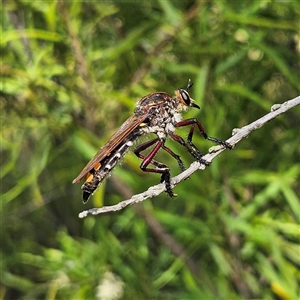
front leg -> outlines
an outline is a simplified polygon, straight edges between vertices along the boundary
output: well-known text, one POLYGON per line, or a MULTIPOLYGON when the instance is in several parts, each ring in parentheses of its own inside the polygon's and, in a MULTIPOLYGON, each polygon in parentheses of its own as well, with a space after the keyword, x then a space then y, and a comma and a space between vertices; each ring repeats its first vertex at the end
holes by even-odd
POLYGON ((187 140, 188 144, 196 148, 193 144, 192 141, 193 134, 194 132, 195 126, 196 124, 201 134, 204 138, 220 145, 224 146, 225 148, 232 149, 232 145, 226 142, 213 137, 208 136, 203 127, 201 123, 195 118, 191 118, 191 119, 182 120, 175 125, 175 127, 181 127, 191 125, 190 131, 187 140))

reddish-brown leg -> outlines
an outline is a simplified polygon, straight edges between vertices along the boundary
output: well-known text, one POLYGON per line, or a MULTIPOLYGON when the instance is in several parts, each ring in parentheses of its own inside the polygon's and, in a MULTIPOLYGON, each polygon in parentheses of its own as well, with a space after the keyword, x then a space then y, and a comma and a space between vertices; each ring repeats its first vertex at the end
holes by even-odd
MULTIPOLYGON (((155 138, 155 139, 146 142, 138 146, 134 151, 135 155, 136 155, 140 158, 144 160, 145 156, 139 153, 145 150, 154 144, 159 140, 159 138, 155 138)), ((185 168, 184 164, 180 158, 180 156, 175 153, 170 149, 163 144, 161 147, 164 150, 171 155, 171 156, 175 158, 182 172, 183 170, 184 172, 185 168)), ((165 167, 166 166, 154 160, 152 160, 151 163, 152 164, 159 167, 162 165, 165 167)))
POLYGON ((190 131, 188 136, 187 141, 191 146, 195 147, 192 142, 193 133, 194 133, 195 126, 196 124, 200 132, 204 138, 218 144, 223 146, 229 149, 232 149, 232 145, 226 142, 213 137, 208 136, 203 127, 201 123, 195 118, 191 118, 191 119, 182 120, 175 125, 175 127, 179 127, 191 125, 190 131))
POLYGON ((174 134, 170 134, 170 136, 173 140, 177 142, 186 148, 189 153, 198 161, 208 166, 209 164, 210 163, 203 159, 202 158, 203 154, 202 154, 200 150, 199 150, 192 144, 185 142, 185 140, 181 137, 180 136, 173 133, 174 134))
POLYGON ((166 165, 153 160, 154 157, 157 153, 160 148, 164 148, 163 141, 161 141, 157 138, 153 140, 145 143, 136 148, 134 152, 139 158, 143 159, 142 163, 141 163, 140 167, 143 171, 148 172, 161 174, 161 182, 165 181, 166 191, 170 197, 174 197, 174 194, 171 188, 170 178, 170 170, 166 165), (154 144, 157 143, 153 149, 146 155, 141 155, 140 152, 148 148, 154 144), (148 168, 148 164, 152 164, 157 168, 148 168))

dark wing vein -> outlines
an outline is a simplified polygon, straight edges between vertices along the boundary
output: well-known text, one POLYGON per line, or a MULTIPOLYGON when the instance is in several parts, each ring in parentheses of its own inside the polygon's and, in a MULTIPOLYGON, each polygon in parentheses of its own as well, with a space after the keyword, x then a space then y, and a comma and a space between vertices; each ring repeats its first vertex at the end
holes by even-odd
POLYGON ((118 146, 121 141, 125 138, 144 121, 147 117, 147 115, 143 115, 138 117, 134 115, 130 117, 121 125, 121 126, 112 136, 104 146, 100 148, 100 149, 96 154, 89 162, 80 173, 73 181, 73 185, 79 182, 89 171, 93 169, 96 164, 102 161, 105 157, 110 155, 114 150, 116 146, 118 146))

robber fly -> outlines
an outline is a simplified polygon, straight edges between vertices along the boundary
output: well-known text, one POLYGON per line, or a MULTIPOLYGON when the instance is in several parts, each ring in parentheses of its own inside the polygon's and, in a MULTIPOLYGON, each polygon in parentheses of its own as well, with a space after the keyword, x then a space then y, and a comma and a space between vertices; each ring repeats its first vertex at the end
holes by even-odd
POLYGON ((154 133, 157 137, 138 146, 134 151, 135 155, 143 160, 140 167, 143 171, 148 172, 161 174, 161 182, 165 182, 166 193, 171 197, 175 196, 171 187, 170 176, 170 170, 168 166, 153 159, 160 148, 175 158, 181 170, 184 172, 185 168, 181 158, 165 145, 166 140, 168 136, 183 146, 198 162, 208 165, 209 163, 202 158, 203 155, 192 142, 192 137, 196 126, 204 138, 230 149, 233 147, 230 144, 224 141, 208 136, 201 124, 197 119, 193 118, 183 120, 181 113, 191 107, 201 109, 189 95, 189 91, 193 84, 189 79, 186 89, 179 88, 175 93, 173 98, 165 92, 158 92, 152 93, 144 97, 137 103, 133 116, 129 117, 90 161, 73 181, 74 184, 79 182, 82 178, 86 176, 86 182, 82 185, 83 195, 83 202, 86 203, 90 197, 101 183, 110 173, 120 160, 139 137, 149 133, 154 133), (181 137, 175 133, 176 127, 190 126, 190 130, 186 141, 181 137), (152 150, 146 155, 140 154, 145 150, 152 146, 152 150), (152 165, 152 167, 147 166, 152 165))

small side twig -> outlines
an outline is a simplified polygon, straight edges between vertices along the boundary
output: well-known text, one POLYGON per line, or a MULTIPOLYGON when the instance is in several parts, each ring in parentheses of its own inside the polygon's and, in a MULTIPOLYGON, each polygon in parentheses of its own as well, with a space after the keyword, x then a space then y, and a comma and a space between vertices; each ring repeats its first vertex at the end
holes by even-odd
POLYGON ((148 53, 147 57, 144 62, 141 66, 132 77, 132 79, 131 83, 135 83, 141 80, 145 75, 151 64, 152 59, 160 54, 160 53, 175 37, 177 33, 179 33, 186 24, 188 22, 197 16, 199 11, 199 4, 196 4, 187 11, 184 17, 177 27, 175 27, 173 33, 166 33, 150 53, 148 53))
MULTIPOLYGON (((69 12, 68 5, 67 1, 60 0, 58 3, 59 12, 61 16, 67 30, 69 36, 68 40, 72 51, 74 56, 74 60, 76 64, 76 69, 79 75, 82 80, 82 93, 88 104, 87 116, 85 120, 85 126, 91 130, 95 129, 94 106, 94 99, 93 88, 88 70, 88 64, 84 54, 84 48, 72 23, 72 19, 69 12)), ((99 95, 96 97, 99 98, 99 95)))
MULTIPOLYGON (((271 107, 271 112, 262 117, 248 125, 245 126, 239 129, 234 129, 234 135, 226 141, 233 145, 233 146, 243 139, 247 137, 250 133, 262 127, 266 123, 300 104, 300 96, 295 98, 285 102, 282 104, 276 104, 271 107)), ((149 198, 155 197, 162 193, 165 189, 165 185, 166 184, 162 183, 151 187, 146 191, 142 193, 134 195, 130 199, 122 201, 115 205, 110 206, 106 206, 99 208, 93 208, 82 212, 78 215, 81 219, 89 215, 96 215, 107 212, 111 212, 120 210, 124 208, 129 205, 139 203, 149 198)), ((189 168, 175 177, 171 179, 171 184, 172 188, 185 179, 191 176, 195 172, 200 169, 203 170, 207 167, 206 166, 197 162, 192 163, 189 168)), ((224 147, 216 146, 211 148, 212 150, 202 158, 206 160, 206 161, 211 162, 214 158, 222 153, 225 149, 224 147)))

